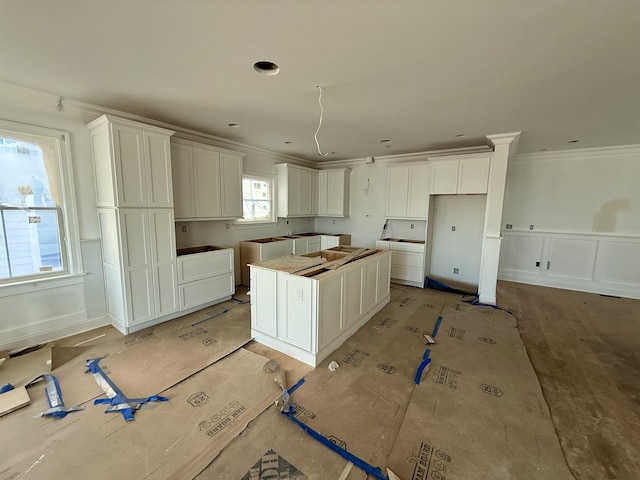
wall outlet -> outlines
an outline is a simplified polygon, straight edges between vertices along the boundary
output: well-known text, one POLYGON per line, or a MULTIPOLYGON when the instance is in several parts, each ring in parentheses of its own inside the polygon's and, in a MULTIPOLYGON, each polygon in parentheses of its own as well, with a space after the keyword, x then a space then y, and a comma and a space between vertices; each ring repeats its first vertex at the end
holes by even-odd
POLYGON ((225 224, 226 229, 229 229, 230 228, 230 224, 228 223, 225 224))
POLYGON ((335 220, 332 220, 332 224, 335 224, 335 220))
POLYGON ((534 226, 532 223, 529 227, 529 230, 534 230, 534 226))
POLYGON ((540 267, 541 266, 541 262, 537 261, 536 260, 535 265, 536 267, 540 267))
POLYGON ((506 224, 506 229, 512 229, 512 224, 506 224))
POLYGON ((452 226, 451 229, 451 231, 456 231, 456 227, 454 226, 452 226))
POLYGON ((181 233, 186 233, 187 231, 187 226, 185 225, 183 225, 181 231, 183 232, 181 233))
POLYGON ((453 271, 454 274, 459 274, 459 268, 454 268, 453 271))
POLYGON ((412 224, 414 223, 410 224, 410 228, 413 229, 414 229, 414 224, 412 224))

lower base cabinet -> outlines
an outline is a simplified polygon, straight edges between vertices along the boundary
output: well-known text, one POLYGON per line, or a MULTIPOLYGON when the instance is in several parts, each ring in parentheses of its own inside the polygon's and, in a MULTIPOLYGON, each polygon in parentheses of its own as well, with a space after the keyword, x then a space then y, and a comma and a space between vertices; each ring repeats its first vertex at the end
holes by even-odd
POLYGON ((395 240, 385 239, 376 241, 376 248, 383 250, 389 250, 392 252, 391 267, 391 279, 395 282, 416 287, 423 288, 425 280, 425 242, 421 241, 401 240, 395 240))
POLYGON ((315 367, 342 344, 390 301, 391 252, 379 251, 377 253, 313 277, 306 277, 258 265, 251 265, 251 332, 255 340, 310 365, 315 367))
POLYGON ((187 254, 178 256, 178 283, 180 310, 182 311, 213 302, 227 300, 235 293, 234 264, 233 249, 229 248, 222 249, 217 247, 208 247, 215 250, 198 253, 187 254))

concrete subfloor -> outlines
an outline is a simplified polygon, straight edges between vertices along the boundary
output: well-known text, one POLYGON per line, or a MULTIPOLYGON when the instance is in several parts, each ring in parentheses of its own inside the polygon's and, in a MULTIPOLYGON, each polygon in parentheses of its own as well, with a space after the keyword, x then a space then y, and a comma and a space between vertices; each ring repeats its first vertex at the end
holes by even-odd
POLYGON ((539 379, 552 419, 569 467, 577 480, 619 479, 628 480, 640 478, 640 300, 621 298, 499 281, 498 290, 498 304, 516 314, 520 334, 539 379))

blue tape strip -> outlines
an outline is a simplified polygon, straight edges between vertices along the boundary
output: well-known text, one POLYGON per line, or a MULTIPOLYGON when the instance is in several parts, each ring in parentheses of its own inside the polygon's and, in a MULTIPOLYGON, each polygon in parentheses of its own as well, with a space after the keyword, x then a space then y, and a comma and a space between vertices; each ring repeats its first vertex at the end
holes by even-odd
POLYGON ((426 288, 433 289, 443 291, 448 293, 452 293, 466 295, 475 295, 477 292, 470 293, 472 292, 467 292, 462 290, 451 287, 443 283, 426 276, 424 286, 426 288))
POLYGON ((7 384, 1 387, 0 390, 0 394, 2 394, 12 390, 15 388, 12 384, 8 383, 7 384))
POLYGON ((157 395, 143 398, 128 398, 109 378, 99 366, 98 363, 102 357, 90 360, 86 360, 86 364, 90 372, 95 375, 99 375, 111 388, 115 394, 112 398, 95 399, 94 405, 103 404, 109 404, 110 406, 104 413, 119 412, 122 414, 125 421, 130 421, 134 420, 133 415, 134 410, 138 409, 143 405, 149 402, 160 401, 168 401, 168 398, 157 395), (126 407, 121 406, 126 405, 126 407))
POLYGON ((429 357, 430 353, 430 349, 428 347, 424 352, 423 356, 423 360, 419 366, 416 372, 416 374, 414 378, 414 382, 416 385, 420 384, 421 379, 423 372, 426 367, 431 361, 429 357))
POLYGON ((251 302, 249 300, 245 301, 239 299, 234 297, 233 297, 230 299, 240 304, 246 304, 251 302))
POLYGON ((477 306, 483 306, 490 307, 494 309, 503 311, 509 314, 513 315, 514 314, 510 311, 496 305, 480 303, 479 300, 479 296, 475 296, 469 303, 472 305, 477 306))
POLYGON ((301 378, 297 383, 290 388, 288 389, 288 393, 291 394, 295 392, 301 385, 305 383, 305 379, 303 378, 301 378))
POLYGON ((301 422, 291 413, 282 412, 282 414, 286 416, 312 437, 333 451, 337 453, 371 476, 379 480, 389 480, 388 476, 384 473, 380 467, 375 467, 367 463, 363 460, 350 453, 346 450, 333 443, 321 434, 302 422, 301 422))
POLYGON ((442 316, 439 316, 434 327, 431 337, 436 337, 437 334, 441 323, 442 321, 442 316))
POLYGON ((196 322, 192 324, 191 325, 191 326, 195 326, 205 322, 222 315, 228 312, 229 310, 225 308, 223 311, 215 314, 202 320, 196 322))

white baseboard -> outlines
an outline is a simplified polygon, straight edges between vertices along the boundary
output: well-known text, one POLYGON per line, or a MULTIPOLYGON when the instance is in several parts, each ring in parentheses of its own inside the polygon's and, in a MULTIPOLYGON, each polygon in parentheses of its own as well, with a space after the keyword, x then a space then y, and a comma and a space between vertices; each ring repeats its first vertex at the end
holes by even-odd
POLYGON ((2 332, 2 339, 0 342, 0 350, 4 350, 11 351, 26 348, 35 345, 54 341, 58 339, 77 334, 110 324, 109 319, 105 316, 92 319, 86 319, 86 312, 81 312, 75 314, 51 319, 37 324, 16 328, 2 332), (37 329, 37 333, 33 332, 37 329))

